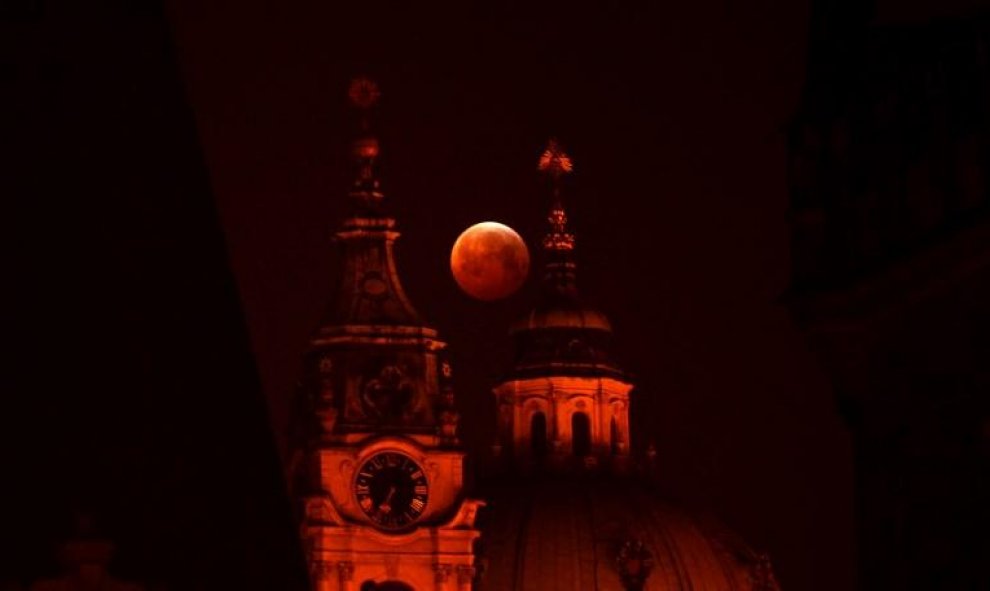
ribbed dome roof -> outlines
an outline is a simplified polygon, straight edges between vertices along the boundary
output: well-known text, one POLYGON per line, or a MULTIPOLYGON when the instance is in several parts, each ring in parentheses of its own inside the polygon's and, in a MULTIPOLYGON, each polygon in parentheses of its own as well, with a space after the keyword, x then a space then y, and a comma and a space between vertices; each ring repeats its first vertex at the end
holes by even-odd
POLYGON ((488 503, 479 517, 482 522, 480 591, 624 591, 631 588, 653 591, 779 591, 767 559, 745 546, 739 539, 712 520, 695 518, 659 500, 647 487, 628 480, 606 479, 594 481, 580 480, 552 480, 492 486, 484 492, 488 503), (644 558, 649 572, 641 588, 631 583, 627 572, 645 563, 636 560, 644 558), (622 564, 626 564, 627 578, 623 580, 622 564))
POLYGON ((546 290, 535 308, 512 324, 509 331, 514 343, 514 357, 512 369, 506 377, 519 377, 553 375, 582 375, 623 377, 623 373, 610 355, 612 331, 610 322, 604 314, 580 301, 575 293, 562 293, 546 290))
POLYGON ((540 377, 552 375, 571 375, 621 377, 622 373, 610 356, 611 324, 605 314, 584 303, 579 296, 576 277, 577 265, 574 255, 575 237, 568 228, 566 214, 560 192, 561 177, 572 171, 572 161, 552 139, 540 160, 539 168, 551 177, 553 188, 553 203, 548 217, 549 227, 542 240, 544 267, 541 289, 536 306, 527 314, 512 324, 509 331, 514 341, 515 358, 512 369, 506 377, 540 377))
POLYGON ((552 305, 542 306, 536 308, 512 324, 510 328, 510 334, 515 334, 527 330, 553 329, 553 328, 598 330, 611 332, 611 325, 607 317, 601 312, 578 302, 568 302, 556 302, 552 305))

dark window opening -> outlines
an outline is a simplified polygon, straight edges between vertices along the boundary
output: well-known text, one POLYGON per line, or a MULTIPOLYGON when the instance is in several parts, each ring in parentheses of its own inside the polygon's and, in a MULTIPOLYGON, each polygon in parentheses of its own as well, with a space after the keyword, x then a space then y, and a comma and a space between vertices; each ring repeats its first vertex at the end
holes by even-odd
POLYGON ((535 458, 544 458, 547 454, 548 449, 547 430, 547 424, 546 417, 543 412, 537 412, 532 415, 531 424, 531 440, 532 452, 535 458))
POLYGON ((610 424, 610 449, 612 455, 619 455, 619 432, 617 422, 615 418, 613 417, 610 424))
POLYGON ((572 448, 575 455, 581 457, 589 455, 591 451, 591 427, 589 418, 584 412, 577 412, 572 415, 572 448))

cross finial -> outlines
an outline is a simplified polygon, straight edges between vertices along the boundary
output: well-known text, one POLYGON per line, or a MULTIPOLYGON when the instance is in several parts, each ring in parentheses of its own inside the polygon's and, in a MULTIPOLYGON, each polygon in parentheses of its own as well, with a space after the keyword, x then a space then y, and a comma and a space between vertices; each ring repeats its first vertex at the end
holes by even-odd
POLYGON ((348 91, 348 95, 352 104, 361 111, 361 123, 362 131, 367 132, 370 127, 370 111, 377 103, 381 96, 381 93, 376 83, 368 77, 361 76, 352 80, 348 91))
POLYGON ((354 106, 361 109, 369 109, 376 104, 381 95, 377 85, 374 81, 366 77, 358 77, 352 80, 349 89, 349 98, 354 106))
POLYGON ((570 157, 563 150, 555 138, 550 138, 546 149, 541 156, 538 167, 541 171, 546 172, 552 176, 555 180, 559 178, 564 174, 569 173, 574 169, 570 157))
POLYGON ((382 196, 379 190, 379 184, 375 174, 375 162, 380 150, 378 140, 370 129, 370 111, 377 103, 381 95, 376 83, 367 77, 357 77, 351 81, 348 91, 348 95, 351 102, 361 112, 360 119, 361 133, 352 144, 352 154, 357 166, 357 175, 352 192, 364 206, 376 207, 380 203, 382 196))
POLYGON ((538 169, 550 175, 552 181, 553 201, 548 221, 550 222, 550 231, 544 238, 543 244, 545 249, 553 251, 571 251, 574 247, 574 235, 567 230, 567 219, 560 193, 561 178, 565 174, 569 173, 574 169, 570 158, 563 150, 556 139, 551 138, 539 161, 538 169))

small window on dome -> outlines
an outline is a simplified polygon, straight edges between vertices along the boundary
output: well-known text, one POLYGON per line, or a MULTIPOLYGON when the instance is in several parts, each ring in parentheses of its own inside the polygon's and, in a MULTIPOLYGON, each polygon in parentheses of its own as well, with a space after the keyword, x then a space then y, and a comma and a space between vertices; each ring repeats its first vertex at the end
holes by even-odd
POLYGON ((589 455, 591 451, 591 428, 590 421, 586 413, 580 412, 575 412, 572 416, 572 447, 574 455, 581 457, 589 455))
POLYGON ((543 459, 547 454, 548 447, 547 442, 547 424, 546 417, 543 412, 536 412, 532 415, 531 422, 531 432, 530 437, 533 456, 537 459, 543 459))
POLYGON ((614 416, 610 423, 610 451, 612 455, 619 455, 619 434, 617 422, 614 416))

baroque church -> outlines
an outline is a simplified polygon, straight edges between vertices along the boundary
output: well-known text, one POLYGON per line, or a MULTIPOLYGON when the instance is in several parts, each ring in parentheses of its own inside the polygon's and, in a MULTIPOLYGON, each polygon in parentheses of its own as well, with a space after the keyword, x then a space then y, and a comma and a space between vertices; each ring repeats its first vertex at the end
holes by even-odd
MULTIPOLYGON (((11 348, 2 377, 6 393, 0 449, 6 503, 0 504, 0 590, 11 591, 218 589, 452 589, 776 589, 769 561, 722 527, 660 500, 649 449, 636 449, 629 424, 639 399, 634 381, 611 354, 609 319, 579 299, 572 235, 560 183, 570 164, 558 147, 544 155, 542 169, 558 188, 532 215, 553 211, 541 245, 543 292, 520 322, 506 328, 516 355, 492 385, 498 430, 493 457, 466 457, 458 437, 475 426, 459 419, 446 347, 404 296, 390 254, 398 231, 377 183, 378 146, 368 118, 374 92, 357 93, 365 126, 354 145, 357 181, 337 237, 346 265, 332 311, 313 339, 295 423, 292 480, 298 522, 289 525, 281 472, 217 214, 164 3, 94 3, 82 14, 64 2, 14 1, 0 24, 11 30, 1 93, 8 113, 10 218, 6 332, 11 348), (296 545, 301 532, 308 574, 296 545)), ((965 3, 813 1, 807 73, 787 144, 793 274, 788 303, 833 380, 837 408, 853 436, 858 584, 863 589, 989 589, 985 535, 990 448, 988 270, 990 138, 990 18, 980 14, 914 22, 894 17, 899 5, 928 5, 935 16, 965 3)))
POLYGON ((399 234, 380 183, 377 165, 381 148, 371 123, 371 112, 380 97, 374 82, 360 78, 352 83, 349 96, 360 117, 360 132, 352 145, 355 178, 348 192, 350 212, 335 234, 344 262, 330 311, 309 342, 293 423, 289 481, 313 590, 319 591, 622 590, 769 591, 778 589, 769 561, 713 520, 692 516, 661 500, 654 491, 651 464, 655 451, 631 449, 629 412, 635 384, 610 353, 612 330, 606 315, 582 302, 577 285, 576 237, 569 229, 561 180, 571 169, 571 159, 552 141, 537 165, 551 179, 548 224, 541 242, 542 271, 540 295, 529 313, 508 328, 514 352, 512 364, 492 388, 497 407, 497 437, 491 457, 465 462, 447 344, 416 310, 404 292, 392 253, 399 234), (466 475, 467 465, 484 468, 466 475))

